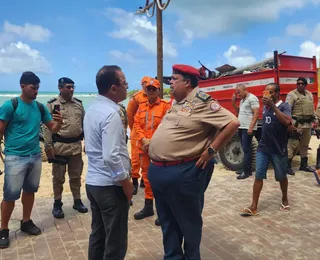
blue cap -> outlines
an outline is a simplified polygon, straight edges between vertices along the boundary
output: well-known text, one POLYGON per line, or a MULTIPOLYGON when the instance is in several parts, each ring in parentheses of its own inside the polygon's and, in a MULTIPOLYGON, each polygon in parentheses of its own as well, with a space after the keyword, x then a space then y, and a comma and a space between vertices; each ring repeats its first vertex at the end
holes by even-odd
POLYGON ((74 84, 74 81, 69 78, 65 77, 63 77, 58 80, 58 85, 73 84, 74 84))

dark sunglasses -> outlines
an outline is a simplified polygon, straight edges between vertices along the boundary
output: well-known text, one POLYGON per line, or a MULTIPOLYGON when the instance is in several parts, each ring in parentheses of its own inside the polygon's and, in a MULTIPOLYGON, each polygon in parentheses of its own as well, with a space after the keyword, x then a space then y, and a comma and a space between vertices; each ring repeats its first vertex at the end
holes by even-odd
POLYGON ((304 83, 300 83, 302 82, 298 83, 295 85, 300 86, 300 85, 304 86, 307 84, 304 83))
POLYGON ((70 85, 66 85, 68 86, 61 86, 61 88, 65 88, 69 90, 71 89, 75 89, 77 87, 73 85, 74 86, 70 85))

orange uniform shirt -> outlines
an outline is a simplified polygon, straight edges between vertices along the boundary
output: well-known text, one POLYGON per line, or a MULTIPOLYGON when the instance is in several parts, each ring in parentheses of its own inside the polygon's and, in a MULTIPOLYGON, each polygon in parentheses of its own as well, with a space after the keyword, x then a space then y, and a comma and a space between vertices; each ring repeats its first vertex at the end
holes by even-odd
POLYGON ((132 140, 136 140, 136 137, 134 129, 133 130, 134 118, 135 116, 137 111, 140 104, 148 102, 148 100, 147 96, 144 91, 145 90, 141 90, 133 95, 131 99, 129 101, 127 108, 128 123, 130 130, 130 137, 132 140))
POLYGON ((154 133, 158 127, 167 111, 171 106, 167 101, 158 98, 158 100, 153 104, 149 104, 149 102, 142 103, 138 108, 137 112, 134 119, 134 129, 135 135, 138 141, 138 146, 141 150, 142 144, 142 139, 144 138, 151 139, 154 133))

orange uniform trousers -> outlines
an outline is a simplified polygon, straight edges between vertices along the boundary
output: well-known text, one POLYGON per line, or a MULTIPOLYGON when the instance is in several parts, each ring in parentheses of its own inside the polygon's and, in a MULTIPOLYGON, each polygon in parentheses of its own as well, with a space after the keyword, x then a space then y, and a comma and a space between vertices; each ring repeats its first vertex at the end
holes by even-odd
POLYGON ((145 193, 145 199, 154 199, 152 190, 147 174, 148 174, 148 170, 150 163, 150 159, 147 153, 140 153, 139 155, 140 159, 141 171, 142 177, 144 181, 145 187, 144 191, 145 193))
POLYGON ((138 143, 139 141, 131 139, 130 141, 131 145, 131 177, 139 179, 140 177, 140 160, 141 162, 139 155, 139 150, 138 143))

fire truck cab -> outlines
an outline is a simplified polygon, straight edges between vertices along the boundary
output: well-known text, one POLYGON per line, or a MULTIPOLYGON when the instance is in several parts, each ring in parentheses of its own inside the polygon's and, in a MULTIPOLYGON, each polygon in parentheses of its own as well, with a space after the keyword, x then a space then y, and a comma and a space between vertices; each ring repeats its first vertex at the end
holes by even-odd
MULTIPOLYGON (((236 115, 236 112, 232 105, 231 98, 238 84, 243 84, 247 87, 249 92, 257 96, 260 101, 260 112, 258 124, 258 130, 256 134, 256 141, 254 138, 252 143, 253 153, 253 170, 255 162, 255 154, 261 130, 261 121, 263 105, 261 101, 263 91, 268 83, 277 83, 280 87, 280 99, 284 101, 288 93, 296 88, 296 84, 297 78, 302 77, 306 78, 308 82, 307 89, 314 94, 314 107, 318 102, 318 89, 317 66, 315 57, 310 58, 286 55, 274 51, 273 57, 252 65, 241 68, 237 68, 227 65, 220 67, 219 73, 213 72, 208 73, 210 76, 199 81, 199 86, 201 90, 209 94, 218 101, 224 107, 236 115)), ((235 135, 219 152, 221 162, 229 169, 234 171, 239 170, 243 167, 243 153, 238 135, 235 135)), ((239 106, 239 99, 237 103, 239 106)))

